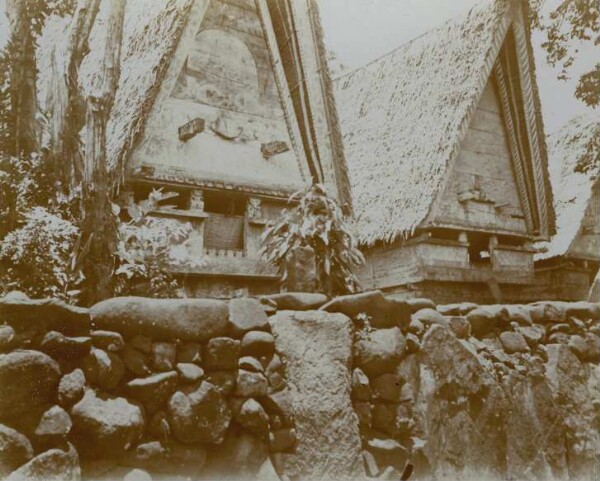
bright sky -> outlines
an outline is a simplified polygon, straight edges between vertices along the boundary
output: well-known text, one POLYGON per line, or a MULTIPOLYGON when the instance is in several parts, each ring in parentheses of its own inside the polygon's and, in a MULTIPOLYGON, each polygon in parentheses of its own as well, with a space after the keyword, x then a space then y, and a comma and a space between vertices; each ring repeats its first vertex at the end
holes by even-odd
MULTIPOLYGON (((323 24, 328 48, 333 51, 341 62, 351 68, 355 68, 391 51, 415 37, 455 16, 466 13, 478 0, 319 0, 323 24)), ((578 74, 587 70, 600 59, 600 48, 587 44, 580 49, 579 56, 571 72, 572 81, 566 82, 556 80, 556 71, 546 65, 543 51, 539 46, 544 39, 542 35, 534 33, 533 40, 536 58, 538 82, 546 130, 547 134, 553 132, 575 115, 585 112, 587 108, 573 97, 574 88, 578 74)), ((8 37, 8 27, 4 13, 6 0, 0 0, 0 48, 8 37)), ((547 0, 548 7, 559 0, 547 0)), ((595 114, 600 117, 600 112, 597 108, 595 114)))
MULTIPOLYGON (((319 0, 320 8, 327 47, 337 55, 339 61, 352 69, 362 65, 391 51, 410 40, 456 16, 465 14, 478 0, 319 0)), ((538 83, 544 117, 546 133, 551 133, 558 129, 571 118, 590 109, 572 96, 579 73, 584 72, 600 59, 599 47, 588 45, 582 47, 578 59, 571 72, 572 80, 568 82, 556 80, 557 72, 545 63, 545 54, 540 45, 544 40, 544 36, 534 32, 533 40, 536 59, 538 83)), ((547 4, 551 7, 558 0, 548 0, 547 4)), ((600 117, 600 111, 596 109, 595 114, 600 117)))

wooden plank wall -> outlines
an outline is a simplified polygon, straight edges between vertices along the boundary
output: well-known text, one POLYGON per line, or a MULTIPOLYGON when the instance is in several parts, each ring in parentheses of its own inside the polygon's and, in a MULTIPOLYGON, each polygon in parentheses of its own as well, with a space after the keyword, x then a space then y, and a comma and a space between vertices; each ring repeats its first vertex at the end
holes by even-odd
POLYGON ((461 148, 438 210, 435 214, 435 222, 461 227, 507 231, 518 233, 526 233, 526 226, 511 163, 512 163, 500 105, 492 83, 489 79, 479 104, 473 116, 470 127, 462 143, 461 148), (487 197, 495 203, 494 209, 478 207, 476 202, 461 204, 458 199, 458 194, 473 188, 476 176, 487 197))

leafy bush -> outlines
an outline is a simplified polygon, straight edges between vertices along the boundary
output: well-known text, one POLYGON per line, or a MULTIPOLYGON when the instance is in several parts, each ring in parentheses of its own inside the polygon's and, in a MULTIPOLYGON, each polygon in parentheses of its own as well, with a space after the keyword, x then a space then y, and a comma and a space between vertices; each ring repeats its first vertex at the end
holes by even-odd
POLYGON ((115 272, 117 283, 117 291, 118 295, 135 294, 164 298, 181 296, 181 285, 167 270, 168 265, 198 263, 202 261, 189 258, 187 247, 194 229, 190 222, 184 223, 170 219, 151 217, 149 213, 157 208, 160 202, 173 196, 158 189, 152 191, 147 200, 131 204, 126 208, 131 220, 120 225, 118 236, 118 267, 115 272))
POLYGON ((68 269, 70 255, 79 233, 78 229, 74 224, 51 213, 43 207, 34 207, 24 214, 24 223, 19 227, 8 234, 0 243, 0 258, 3 268, 1 284, 3 292, 14 289, 23 291, 32 297, 47 297, 51 296, 69 299, 70 295, 69 291, 73 280, 68 269))
POLYGON ((286 259, 291 252, 300 247, 310 247, 314 251, 320 290, 330 295, 335 295, 356 292, 360 287, 354 271, 360 265, 364 263, 364 257, 357 247, 354 238, 346 224, 341 210, 336 201, 329 197, 323 185, 315 184, 305 191, 290 196, 290 202, 299 201, 296 207, 285 211, 281 220, 267 228, 263 235, 263 246, 260 253, 266 260, 278 267, 284 282, 287 277, 286 259))

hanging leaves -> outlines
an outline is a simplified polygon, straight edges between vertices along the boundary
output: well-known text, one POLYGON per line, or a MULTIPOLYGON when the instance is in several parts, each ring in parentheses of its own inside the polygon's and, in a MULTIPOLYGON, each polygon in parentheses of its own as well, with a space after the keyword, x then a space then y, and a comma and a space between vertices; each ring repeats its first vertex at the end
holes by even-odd
POLYGON ((268 227, 263 234, 261 254, 264 259, 278 268, 283 280, 287 279, 286 259, 293 250, 300 247, 310 247, 315 253, 315 257, 320 289, 331 296, 356 291, 360 288, 355 272, 356 268, 364 263, 364 257, 357 247, 354 238, 336 201, 327 194, 323 185, 315 184, 305 191, 294 193, 289 200, 289 204, 298 203, 285 211, 281 219, 268 227))

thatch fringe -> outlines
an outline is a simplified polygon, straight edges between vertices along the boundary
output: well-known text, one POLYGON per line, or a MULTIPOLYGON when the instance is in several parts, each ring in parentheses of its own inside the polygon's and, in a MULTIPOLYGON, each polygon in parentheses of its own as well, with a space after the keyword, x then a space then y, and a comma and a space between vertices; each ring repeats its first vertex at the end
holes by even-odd
POLYGON ((338 192, 338 195, 343 212, 347 215, 352 214, 352 205, 351 188, 347 165, 344 153, 341 128, 338 119, 338 115, 335 101, 333 84, 326 57, 326 50, 324 42, 324 34, 318 8, 318 3, 314 0, 309 0, 309 9, 311 16, 311 20, 315 37, 318 56, 319 69, 324 90, 326 105, 326 114, 329 127, 329 135, 331 140, 334 168, 338 192))

